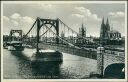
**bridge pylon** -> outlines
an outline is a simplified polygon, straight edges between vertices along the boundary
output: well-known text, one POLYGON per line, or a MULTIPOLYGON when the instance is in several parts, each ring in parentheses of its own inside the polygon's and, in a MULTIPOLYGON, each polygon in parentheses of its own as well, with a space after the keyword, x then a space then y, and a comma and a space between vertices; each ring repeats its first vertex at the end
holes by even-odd
MULTIPOLYGON (((40 29, 44 26, 48 26, 45 24, 50 24, 51 26, 55 28, 56 32, 56 35, 59 36, 59 20, 57 18, 56 20, 52 19, 42 19, 38 17, 36 21, 37 21, 37 54, 39 51, 38 45, 39 41, 40 37, 39 38, 40 34, 39 36, 40 32, 40 29)), ((59 39, 60 38, 56 37, 56 43, 59 44, 59 39)))
POLYGON ((12 41, 14 39, 13 34, 18 33, 20 38, 19 40, 22 41, 22 30, 11 30, 10 33, 10 41, 12 41))

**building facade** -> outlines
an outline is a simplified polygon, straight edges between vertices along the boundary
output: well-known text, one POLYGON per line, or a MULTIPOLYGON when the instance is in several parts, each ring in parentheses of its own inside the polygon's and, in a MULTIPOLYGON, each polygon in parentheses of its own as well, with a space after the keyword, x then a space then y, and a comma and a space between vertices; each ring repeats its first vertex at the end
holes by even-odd
POLYGON ((117 32, 119 31, 112 30, 111 32, 110 30, 108 36, 110 40, 121 40, 121 33, 117 32))

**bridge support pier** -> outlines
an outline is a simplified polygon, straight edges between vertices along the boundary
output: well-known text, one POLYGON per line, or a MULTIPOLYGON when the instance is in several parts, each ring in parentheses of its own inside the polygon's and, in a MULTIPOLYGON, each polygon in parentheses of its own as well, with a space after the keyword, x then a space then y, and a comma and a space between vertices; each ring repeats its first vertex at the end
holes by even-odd
POLYGON ((97 71, 100 76, 103 77, 104 73, 104 47, 98 47, 97 50, 97 71))
POLYGON ((39 37, 40 27, 41 29, 40 21, 41 20, 37 19, 37 38, 36 36, 37 40, 37 44, 36 47, 37 53, 36 51, 37 55, 39 53, 39 49, 38 45, 40 37, 39 39, 39 37))

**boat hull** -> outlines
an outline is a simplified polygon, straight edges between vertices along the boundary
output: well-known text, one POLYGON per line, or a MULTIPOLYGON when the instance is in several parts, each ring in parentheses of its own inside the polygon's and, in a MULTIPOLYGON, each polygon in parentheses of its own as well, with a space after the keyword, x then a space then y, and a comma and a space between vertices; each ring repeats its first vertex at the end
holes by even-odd
POLYGON ((34 53, 32 57, 29 59, 33 62, 42 62, 46 61, 47 62, 51 61, 62 62, 63 61, 63 57, 62 53, 61 53, 57 51, 53 52, 44 52, 34 53))

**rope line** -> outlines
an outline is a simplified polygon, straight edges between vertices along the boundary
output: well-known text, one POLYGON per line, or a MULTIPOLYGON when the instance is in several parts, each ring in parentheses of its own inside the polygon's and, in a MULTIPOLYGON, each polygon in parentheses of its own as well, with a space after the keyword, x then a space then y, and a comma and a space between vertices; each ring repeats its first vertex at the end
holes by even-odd
POLYGON ((33 28, 37 21, 37 19, 33 24, 32 26, 28 32, 25 36, 27 36, 33 28))

